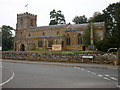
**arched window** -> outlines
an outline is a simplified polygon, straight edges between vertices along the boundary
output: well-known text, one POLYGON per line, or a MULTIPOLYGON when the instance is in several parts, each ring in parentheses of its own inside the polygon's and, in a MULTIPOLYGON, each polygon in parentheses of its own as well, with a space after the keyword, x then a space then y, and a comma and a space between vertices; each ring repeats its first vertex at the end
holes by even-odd
POLYGON ((82 44, 82 39, 81 34, 78 34, 78 44, 82 44))
POLYGON ((66 43, 68 45, 70 45, 71 41, 69 34, 67 34, 66 43))
POLYGON ((59 31, 57 31, 57 35, 59 35, 59 31))
POLYGON ((43 46, 43 42, 42 41, 38 41, 38 47, 42 47, 43 46))

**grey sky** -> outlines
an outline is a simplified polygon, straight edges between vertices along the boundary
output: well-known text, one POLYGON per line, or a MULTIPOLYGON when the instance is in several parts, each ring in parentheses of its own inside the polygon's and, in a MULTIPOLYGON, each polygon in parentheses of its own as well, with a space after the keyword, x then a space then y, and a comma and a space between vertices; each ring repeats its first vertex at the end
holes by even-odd
POLYGON ((86 15, 88 18, 92 16, 94 12, 99 11, 100 13, 104 9, 110 4, 120 1, 120 0, 0 0, 0 9, 1 13, 0 18, 0 28, 3 25, 9 25, 14 28, 16 28, 16 18, 17 14, 26 12, 27 10, 27 8, 25 8, 25 5, 28 4, 28 12, 35 14, 38 16, 37 23, 38 26, 44 26, 48 25, 50 21, 49 16, 50 11, 54 10, 52 9, 61 10, 64 15, 65 15, 66 23, 73 23, 72 20, 76 15, 80 16, 81 15, 86 15))

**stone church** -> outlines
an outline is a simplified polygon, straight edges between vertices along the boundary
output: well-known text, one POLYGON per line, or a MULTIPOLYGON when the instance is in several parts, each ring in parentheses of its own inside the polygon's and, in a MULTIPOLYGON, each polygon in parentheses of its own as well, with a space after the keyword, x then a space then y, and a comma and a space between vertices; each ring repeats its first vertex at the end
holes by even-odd
MULTIPOLYGON (((84 31, 88 28, 89 23, 81 24, 66 24, 56 25, 42 26, 38 27, 37 24, 37 15, 36 15, 26 12, 27 13, 17 14, 16 35, 15 34, 14 50, 17 51, 23 51, 40 50, 44 50, 48 51, 52 50, 52 46, 55 45, 59 45, 61 46, 61 50, 84 50, 88 48, 84 46, 83 39, 83 35, 84 31)), ((95 22, 97 23, 93 23, 97 32, 100 37, 100 40, 103 40, 104 36, 105 29, 104 26, 104 22, 95 22)))

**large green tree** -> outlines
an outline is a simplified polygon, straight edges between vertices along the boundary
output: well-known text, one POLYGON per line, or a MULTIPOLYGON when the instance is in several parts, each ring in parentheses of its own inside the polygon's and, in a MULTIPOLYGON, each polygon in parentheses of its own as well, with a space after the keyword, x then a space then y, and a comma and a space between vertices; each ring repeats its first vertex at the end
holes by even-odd
POLYGON ((76 24, 80 24, 87 23, 87 18, 84 14, 83 16, 77 16, 73 18, 75 19, 71 20, 76 24))
POLYGON ((104 14, 103 14, 99 12, 95 12, 92 17, 90 17, 88 21, 91 22, 104 22, 105 21, 105 17, 104 14))
POLYGON ((120 30, 120 2, 118 3, 114 3, 110 5, 104 10, 103 10, 105 17, 105 22, 106 32, 106 36, 107 38, 111 38, 115 37, 117 40, 118 38, 120 35, 119 36, 120 30))
POLYGON ((65 24, 66 23, 65 20, 64 13, 63 15, 61 10, 56 11, 54 8, 53 11, 50 12, 50 20, 51 18, 49 25, 54 25, 61 24, 65 24))
POLYGON ((13 35, 11 30, 13 30, 13 28, 9 26, 3 25, 2 28, 2 50, 7 51, 7 50, 11 50, 13 47, 13 35))
POLYGON ((111 4, 104 10, 103 10, 105 17, 105 26, 106 30, 105 35, 105 39, 104 40, 99 42, 97 45, 98 50, 105 51, 106 51, 110 48, 120 48, 120 40, 119 42, 120 38, 120 2, 118 2, 116 3, 111 4))
POLYGON ((0 27, 0 46, 2 46, 2 32, 0 27))

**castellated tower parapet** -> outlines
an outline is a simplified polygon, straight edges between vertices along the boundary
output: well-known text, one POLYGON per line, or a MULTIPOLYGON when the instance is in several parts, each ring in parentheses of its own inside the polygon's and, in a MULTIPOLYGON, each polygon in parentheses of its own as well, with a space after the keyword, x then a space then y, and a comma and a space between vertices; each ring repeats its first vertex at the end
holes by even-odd
POLYGON ((16 29, 19 30, 27 30, 32 27, 36 27, 37 26, 36 21, 37 23, 37 15, 36 15, 26 12, 27 13, 17 14, 17 20, 16 29))

